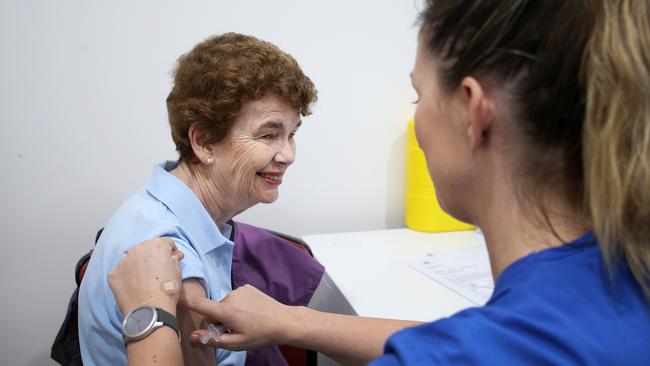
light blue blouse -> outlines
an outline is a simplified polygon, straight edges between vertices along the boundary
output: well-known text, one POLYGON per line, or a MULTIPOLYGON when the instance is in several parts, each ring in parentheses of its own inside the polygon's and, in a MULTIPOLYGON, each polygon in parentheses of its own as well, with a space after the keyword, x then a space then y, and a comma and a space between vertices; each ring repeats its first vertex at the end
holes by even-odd
MULTIPOLYGON (((94 250, 81 286, 79 296, 79 332, 81 353, 85 365, 127 365, 126 348, 122 340, 121 325, 123 319, 107 280, 107 276, 121 258, 123 252, 144 240, 160 236, 170 237, 186 256, 181 263, 182 279, 197 278, 202 284, 209 298, 218 301, 231 291, 231 268, 233 243, 222 234, 194 193, 182 182, 168 172, 175 168, 178 163, 169 161, 154 167, 153 175, 147 185, 139 190, 120 207, 107 224, 94 250)), ((217 349, 216 355, 219 365, 244 365, 245 352, 233 352, 217 349)))

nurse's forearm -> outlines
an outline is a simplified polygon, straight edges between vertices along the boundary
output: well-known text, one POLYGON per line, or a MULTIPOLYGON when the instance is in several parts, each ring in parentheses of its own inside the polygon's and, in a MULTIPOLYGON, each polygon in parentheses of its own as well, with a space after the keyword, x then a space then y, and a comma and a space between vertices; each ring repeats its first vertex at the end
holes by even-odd
MULTIPOLYGON (((178 335, 175 330, 168 326, 162 326, 154 331, 146 337, 140 340, 127 344, 127 357, 129 366, 184 366, 181 348, 178 335)), ((150 299, 148 305, 161 308, 175 317, 177 312, 175 307, 169 305, 168 299, 162 299, 163 301, 159 301, 159 299, 150 299)))
POLYGON ((365 364, 382 354, 384 345, 389 336, 402 329, 420 324, 419 322, 376 318, 361 317, 321 312, 304 307, 290 307, 290 313, 294 320, 287 323, 285 334, 287 344, 306 349, 318 351, 346 365, 365 364))
MULTIPOLYGON (((233 291, 220 302, 211 301, 203 297, 195 298, 187 304, 192 310, 202 314, 216 323, 221 323, 230 330, 209 341, 208 345, 234 350, 253 349, 270 345, 289 345, 321 352, 345 364, 363 364, 382 354, 384 344, 390 335, 403 328, 420 324, 414 321, 407 321, 360 317, 321 312, 304 307, 283 305, 251 285, 245 285, 233 291)), ((196 344, 200 344, 200 337, 209 335, 205 329, 196 329, 191 340, 196 344)))
POLYGON ((155 331, 144 339, 129 344, 127 348, 128 366, 183 366, 183 359, 181 349, 177 333, 169 327, 163 326, 155 331))

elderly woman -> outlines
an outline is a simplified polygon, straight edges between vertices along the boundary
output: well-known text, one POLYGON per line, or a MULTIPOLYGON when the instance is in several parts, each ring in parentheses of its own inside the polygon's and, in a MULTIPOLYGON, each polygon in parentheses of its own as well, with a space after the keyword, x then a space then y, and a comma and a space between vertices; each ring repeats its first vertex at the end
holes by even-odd
MULTIPOLYGON (((301 124, 301 117, 310 114, 310 106, 316 99, 316 91, 313 84, 292 57, 271 44, 249 36, 230 33, 204 40, 179 59, 174 78, 174 86, 167 100, 172 137, 180 156, 178 162, 166 162, 156 166, 149 182, 122 205, 107 224, 96 246, 79 293, 79 322, 80 344, 84 365, 126 365, 128 347, 153 329, 138 328, 138 324, 150 320, 145 318, 153 313, 171 329, 180 331, 179 336, 184 339, 203 320, 183 306, 185 298, 204 297, 219 301, 231 291, 231 263, 233 247, 227 222, 234 216, 259 202, 270 203, 276 200, 284 174, 295 158, 294 136, 301 124), (136 243, 158 236, 170 238, 185 255, 181 265, 182 283, 169 278, 163 290, 173 293, 181 286, 179 308, 171 304, 138 312, 124 320, 126 332, 121 332, 124 315, 131 312, 131 307, 119 309, 107 280, 107 275, 136 243)), ((192 349, 188 340, 184 343, 183 355, 187 364, 215 364, 240 365, 244 363, 245 353, 219 350, 192 349)))

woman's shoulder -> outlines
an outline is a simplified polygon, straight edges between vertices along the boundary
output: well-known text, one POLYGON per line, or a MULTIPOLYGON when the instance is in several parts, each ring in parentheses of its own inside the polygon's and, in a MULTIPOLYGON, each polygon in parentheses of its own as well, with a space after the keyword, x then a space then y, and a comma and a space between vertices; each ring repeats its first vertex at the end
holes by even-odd
POLYGON ((163 203, 148 194, 145 188, 141 188, 124 201, 111 217, 105 225, 96 245, 93 257, 106 250, 110 252, 123 251, 144 240, 159 236, 167 236, 184 241, 183 232, 180 227, 178 220, 163 203))
POLYGON ((145 187, 141 187, 130 196, 120 205, 107 222, 106 226, 106 230, 110 230, 110 228, 115 226, 126 227, 136 226, 144 228, 155 226, 167 226, 172 227, 178 224, 178 221, 165 204, 149 193, 145 187))

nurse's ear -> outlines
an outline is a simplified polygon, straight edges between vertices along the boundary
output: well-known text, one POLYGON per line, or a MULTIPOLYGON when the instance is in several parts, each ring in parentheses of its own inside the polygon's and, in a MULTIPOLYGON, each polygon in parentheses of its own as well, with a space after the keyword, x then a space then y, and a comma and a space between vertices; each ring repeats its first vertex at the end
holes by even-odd
POLYGON ((210 136, 208 132, 197 127, 194 125, 189 128, 188 135, 194 154, 201 163, 209 165, 213 164, 215 160, 214 145, 209 143, 210 139, 210 136))
POLYGON ((467 109, 467 133, 472 151, 476 150, 484 146, 489 140, 490 134, 494 121, 494 105, 487 95, 486 90, 478 80, 472 77, 465 77, 461 83, 461 91, 466 103, 467 109))

